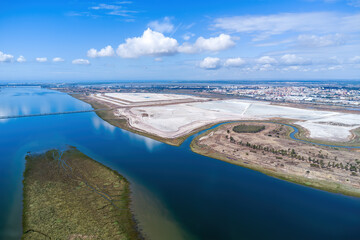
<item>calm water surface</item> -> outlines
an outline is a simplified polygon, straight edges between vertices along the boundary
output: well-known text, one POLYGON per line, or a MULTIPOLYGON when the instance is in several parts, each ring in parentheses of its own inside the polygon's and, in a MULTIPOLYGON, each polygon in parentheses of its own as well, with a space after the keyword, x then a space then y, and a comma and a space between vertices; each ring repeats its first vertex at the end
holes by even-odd
MULTIPOLYGON (((21 235, 22 189, 22 176, 24 168, 24 157, 28 151, 42 151, 71 144, 98 161, 118 171, 130 180, 133 193, 133 208, 140 227, 151 239, 342 239, 360 239, 360 199, 325 192, 282 181, 251 170, 195 154, 189 150, 190 138, 180 147, 172 147, 141 136, 136 135, 114 127, 101 120, 95 113, 75 114, 0 120, 0 211, 0 239, 19 239, 21 235)), ((0 116, 12 115, 69 111, 90 109, 90 106, 63 93, 37 88, 1 88, 0 93, 0 116)))

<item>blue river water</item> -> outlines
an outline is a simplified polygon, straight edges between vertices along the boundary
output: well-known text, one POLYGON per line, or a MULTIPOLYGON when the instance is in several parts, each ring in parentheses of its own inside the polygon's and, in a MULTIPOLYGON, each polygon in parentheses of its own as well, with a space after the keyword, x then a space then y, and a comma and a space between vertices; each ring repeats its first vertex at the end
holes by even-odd
MULTIPOLYGON (((133 194, 133 209, 140 226, 149 238, 156 239, 360 239, 360 199, 326 192, 302 186, 273 178, 258 172, 196 154, 190 151, 189 146, 192 138, 187 139, 180 147, 174 147, 114 127, 103 121, 93 112, 77 114, 61 115, 0 120, 0 212, 0 239, 19 239, 21 235, 22 193, 22 181, 25 161, 24 157, 28 151, 44 151, 48 149, 72 145, 96 160, 116 170, 127 177, 131 183, 133 194)), ((91 109, 90 106, 63 93, 37 88, 1 88, 0 93, 0 116, 37 113, 71 111, 91 109)))

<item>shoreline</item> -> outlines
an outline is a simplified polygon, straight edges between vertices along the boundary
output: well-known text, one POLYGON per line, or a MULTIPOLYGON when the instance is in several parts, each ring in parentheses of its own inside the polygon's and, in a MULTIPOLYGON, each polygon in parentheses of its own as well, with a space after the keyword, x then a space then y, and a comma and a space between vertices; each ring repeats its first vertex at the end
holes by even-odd
MULTIPOLYGON (((208 130, 201 134, 200 134, 193 139, 190 144, 190 149, 195 153, 208 157, 236 165, 260 172, 269 176, 276 178, 305 186, 310 187, 321 190, 334 193, 342 194, 354 197, 360 197, 360 189, 339 183, 337 182, 318 179, 307 178, 305 177, 289 173, 279 172, 273 169, 263 167, 259 165, 250 163, 247 161, 237 161, 232 159, 231 157, 211 149, 212 148, 206 145, 202 145, 198 144, 198 140, 203 137, 210 134, 211 132, 215 132, 216 130, 225 125, 221 125, 214 128, 208 130)), ((291 130, 287 132, 287 137, 292 140, 295 141, 290 138, 291 130)), ((245 121, 238 121, 243 123, 247 121, 245 121)))

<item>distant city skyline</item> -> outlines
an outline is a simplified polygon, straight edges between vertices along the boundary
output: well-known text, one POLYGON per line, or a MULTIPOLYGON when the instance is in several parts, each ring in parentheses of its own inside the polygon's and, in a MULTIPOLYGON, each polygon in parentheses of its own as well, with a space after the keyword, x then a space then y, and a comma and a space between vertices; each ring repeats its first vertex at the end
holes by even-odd
POLYGON ((5 0, 0 2, 0 83, 9 82, 59 82, 133 80, 315 80, 339 79, 348 80, 358 80, 360 75, 360 0, 318 0, 272 1, 268 0, 236 1, 229 0, 207 2, 186 0, 181 2, 159 1, 80 1, 76 0, 58 1, 33 0, 35 1, 5 0))

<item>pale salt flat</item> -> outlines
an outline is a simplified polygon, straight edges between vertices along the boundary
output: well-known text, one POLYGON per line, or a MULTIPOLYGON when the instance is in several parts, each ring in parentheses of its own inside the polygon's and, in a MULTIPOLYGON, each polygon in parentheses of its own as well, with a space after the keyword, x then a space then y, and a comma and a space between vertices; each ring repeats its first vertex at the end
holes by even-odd
POLYGON ((326 117, 312 121, 314 122, 318 122, 335 123, 347 125, 360 125, 360 115, 356 114, 347 114, 342 113, 334 115, 327 117, 326 117))
POLYGON ((222 112, 215 110, 203 109, 193 106, 191 102, 190 104, 180 104, 163 106, 141 107, 137 107, 129 109, 119 109, 117 114, 127 117, 131 126, 150 133, 166 138, 173 138, 181 136, 190 132, 195 129, 211 123, 222 121, 238 120, 242 117, 236 114, 222 112))
POLYGON ((172 94, 166 94, 146 93, 105 93, 105 96, 126 100, 132 102, 138 102, 157 101, 170 100, 189 99, 205 99, 193 96, 188 95, 172 94))
POLYGON ((296 119, 310 122, 302 122, 299 124, 310 131, 310 136, 314 138, 333 141, 346 141, 351 135, 350 130, 360 126, 360 115, 351 114, 344 119, 347 124, 350 118, 353 122, 357 119, 358 125, 351 127, 336 126, 325 124, 313 123, 310 121, 325 121, 342 122, 344 114, 325 111, 318 111, 277 106, 267 104, 249 103, 244 103, 238 100, 230 100, 228 101, 216 101, 200 103, 181 104, 169 106, 148 107, 144 108, 132 109, 133 118, 132 125, 137 128, 154 131, 159 135, 165 137, 172 137, 179 136, 204 125, 214 122, 223 121, 251 119, 260 119, 281 118, 296 119), (147 117, 141 117, 145 112, 147 117))
POLYGON ((296 122, 296 125, 297 124, 305 128, 305 129, 309 130, 311 139, 312 138, 325 140, 334 141, 339 141, 339 142, 348 140, 351 136, 351 132, 350 131, 355 128, 353 127, 336 126, 332 125, 324 124, 320 124, 312 122, 296 122))
POLYGON ((129 103, 119 100, 112 99, 104 96, 105 95, 97 94, 96 94, 91 96, 95 98, 95 99, 102 100, 100 101, 106 102, 117 105, 122 106, 128 105, 129 103))
MULTIPOLYGON (((119 109, 117 115, 125 116, 129 120, 129 124, 133 127, 165 138, 175 138, 186 134, 195 129, 211 123, 236 120, 265 120, 275 118, 281 118, 299 120, 298 124, 310 131, 310 137, 324 140, 335 141, 347 141, 351 136, 351 130, 360 127, 360 115, 354 114, 349 114, 327 111, 320 111, 273 105, 266 102, 249 101, 237 100, 237 99, 187 103, 176 103, 177 100, 190 98, 195 100, 204 99, 187 95, 144 93, 106 93, 105 97, 100 95, 99 100, 108 101, 112 101, 108 96, 132 102, 161 101, 169 101, 174 100, 174 104, 163 106, 155 106, 133 107, 129 109, 119 109)), ((117 99, 114 102, 119 104, 117 99)))

